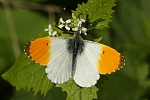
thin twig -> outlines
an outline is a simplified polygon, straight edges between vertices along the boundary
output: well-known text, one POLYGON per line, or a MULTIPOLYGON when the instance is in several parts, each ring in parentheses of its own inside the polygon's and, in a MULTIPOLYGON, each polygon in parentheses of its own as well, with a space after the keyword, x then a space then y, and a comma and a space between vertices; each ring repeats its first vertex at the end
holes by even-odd
POLYGON ((3 0, 2 4, 3 4, 5 14, 8 27, 9 28, 10 36, 12 44, 13 51, 16 58, 18 57, 20 53, 19 44, 17 37, 17 36, 14 23, 12 16, 11 10, 9 4, 8 5, 7 0, 5 0, 7 1, 3 0))
POLYGON ((27 2, 25 2, 21 1, 23 2, 18 2, 13 0, 13 1, 8 2, 12 5, 12 6, 20 8, 32 9, 33 10, 43 11, 49 13, 63 13, 63 11, 61 7, 53 5, 42 4, 27 2))
POLYGON ((64 12, 62 8, 63 7, 53 5, 41 4, 28 2, 22 1, 23 2, 19 1, 21 2, 15 1, 14 0, 9 2, 11 6, 12 4, 13 7, 20 8, 24 8, 34 10, 46 12, 48 15, 49 22, 55 20, 55 13, 60 14, 64 13, 64 12))
POLYGON ((31 2, 20 1, 20 2, 12 0, 11 2, 10 0, 10 4, 14 7, 19 8, 24 8, 34 10, 46 12, 48 15, 49 22, 56 20, 55 19, 55 13, 60 14, 64 14, 64 12, 62 8, 62 7, 54 5, 46 4, 31 3, 31 2))

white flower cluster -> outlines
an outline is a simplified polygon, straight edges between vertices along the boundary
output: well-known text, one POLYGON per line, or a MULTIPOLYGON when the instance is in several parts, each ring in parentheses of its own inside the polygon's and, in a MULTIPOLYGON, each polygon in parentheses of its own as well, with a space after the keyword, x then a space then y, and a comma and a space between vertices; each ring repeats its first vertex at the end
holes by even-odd
POLYGON ((70 30, 69 24, 71 23, 71 20, 69 19, 65 21, 64 22, 62 18, 59 19, 61 20, 59 20, 61 24, 58 26, 61 30, 64 26, 66 29, 66 30, 70 30))
POLYGON ((85 23, 85 20, 84 19, 80 19, 78 23, 75 28, 72 28, 73 31, 78 32, 81 34, 82 32, 84 35, 88 35, 87 34, 86 31, 87 33, 87 28, 83 27, 82 28, 82 23, 85 23))
POLYGON ((57 33, 57 31, 53 31, 51 24, 49 24, 48 28, 43 31, 48 31, 49 35, 50 36, 54 37, 57 33))
MULTIPOLYGON (((87 28, 83 27, 82 28, 82 23, 85 23, 86 20, 84 19, 80 19, 75 26, 76 27, 71 28, 70 26, 71 22, 71 19, 69 19, 65 21, 61 18, 59 19, 61 20, 59 20, 61 24, 57 27, 61 29, 64 27, 67 31, 73 30, 71 31, 78 32, 81 34, 82 33, 85 35, 87 35, 86 31, 87 33, 87 28)), ((57 32, 52 30, 52 27, 50 23, 47 29, 45 29, 46 32, 47 30, 50 36, 54 36, 58 33, 57 32)))

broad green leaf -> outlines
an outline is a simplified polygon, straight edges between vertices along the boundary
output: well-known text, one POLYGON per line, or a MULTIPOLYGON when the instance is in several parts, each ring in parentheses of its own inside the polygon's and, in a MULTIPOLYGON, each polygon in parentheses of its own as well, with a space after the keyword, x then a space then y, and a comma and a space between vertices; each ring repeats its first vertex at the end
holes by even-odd
POLYGON ((42 65, 37 64, 33 61, 26 55, 23 52, 17 59, 13 66, 6 72, 2 75, 2 77, 14 86, 15 86, 17 90, 20 90, 22 88, 27 88, 28 90, 33 89, 34 93, 35 96, 40 90, 42 95, 43 93, 45 97, 45 95, 46 95, 48 91, 52 88, 53 84, 49 79, 48 81, 48 79, 45 72, 45 66, 40 66, 42 65))
POLYGON ((66 100, 66 93, 64 92, 63 94, 61 88, 53 88, 53 89, 49 91, 45 97, 39 93, 38 92, 36 96, 32 95, 34 94, 33 91, 28 91, 24 89, 22 89, 14 93, 13 96, 8 100, 66 100))
POLYGON ((67 99, 65 100, 90 100, 97 99, 97 94, 98 88, 95 86, 94 86, 87 88, 82 88, 76 85, 73 79, 70 79, 69 81, 63 84, 56 85, 58 86, 56 87, 61 87, 62 89, 62 91, 66 91, 67 93, 67 99))
POLYGON ((80 18, 86 18, 87 14, 89 16, 88 19, 89 17, 89 22, 92 23, 92 27, 95 27, 95 25, 97 29, 102 29, 109 26, 108 25, 108 24, 111 20, 111 16, 112 18, 111 14, 115 11, 111 9, 113 8, 111 7, 113 7, 116 5, 114 4, 116 0, 88 0, 88 2, 86 3, 78 4, 78 9, 77 7, 76 11, 72 11, 75 15, 76 16, 80 18))

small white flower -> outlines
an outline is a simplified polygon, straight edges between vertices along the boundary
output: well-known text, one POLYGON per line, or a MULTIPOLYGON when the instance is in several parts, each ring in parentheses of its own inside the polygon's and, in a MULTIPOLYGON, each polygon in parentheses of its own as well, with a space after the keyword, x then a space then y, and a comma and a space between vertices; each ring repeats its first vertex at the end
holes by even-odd
POLYGON ((60 18, 60 22, 62 23, 58 26, 61 30, 64 26, 66 29, 66 30, 70 30, 69 24, 71 23, 71 20, 69 19, 65 21, 64 22, 62 18, 60 18))
POLYGON ((79 27, 81 27, 82 23, 82 21, 79 21, 77 25, 79 27))
POLYGON ((81 27, 82 23, 85 23, 85 19, 79 19, 78 23, 77 24, 78 27, 81 27))
POLYGON ((83 31, 84 35, 88 35, 87 34, 86 31, 87 33, 87 28, 83 27, 82 28, 82 33, 83 31))
POLYGON ((48 31, 49 35, 50 36, 54 37, 57 33, 57 31, 53 31, 52 28, 51 24, 49 24, 48 28, 43 31, 48 31))
POLYGON ((53 31, 51 35, 53 38, 57 33, 57 31, 53 31))
POLYGON ((86 31, 87 33, 87 28, 83 27, 82 28, 82 23, 86 22, 85 21, 84 19, 80 19, 79 22, 78 22, 76 27, 71 29, 73 30, 73 31, 81 33, 79 34, 83 33, 85 35, 87 35, 86 31))
POLYGON ((83 22, 84 24, 86 20, 84 19, 80 19, 77 25, 78 26, 82 27, 81 26, 83 22))
POLYGON ((43 31, 52 31, 52 27, 50 23, 48 27, 48 28, 43 31))
POLYGON ((78 27, 74 27, 76 28, 72 28, 72 31, 78 31, 78 27))
POLYGON ((84 19, 80 19, 81 22, 85 23, 86 20, 84 19))

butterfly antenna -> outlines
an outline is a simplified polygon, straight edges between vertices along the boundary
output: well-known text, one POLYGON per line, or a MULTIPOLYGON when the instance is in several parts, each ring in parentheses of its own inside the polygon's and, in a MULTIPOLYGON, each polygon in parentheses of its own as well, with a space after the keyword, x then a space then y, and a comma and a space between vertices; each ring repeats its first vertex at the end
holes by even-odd
POLYGON ((70 17, 72 17, 66 10, 65 6, 63 9, 66 14, 70 17))

